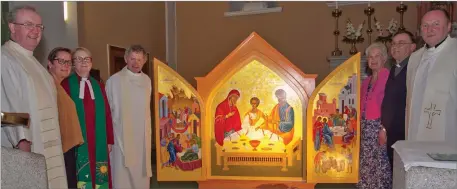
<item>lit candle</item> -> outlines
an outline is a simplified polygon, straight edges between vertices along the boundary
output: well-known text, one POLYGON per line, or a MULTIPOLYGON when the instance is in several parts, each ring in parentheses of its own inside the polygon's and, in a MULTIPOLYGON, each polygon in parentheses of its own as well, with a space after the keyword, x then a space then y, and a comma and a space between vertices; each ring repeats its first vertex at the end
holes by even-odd
POLYGON ((401 5, 403 5, 403 1, 401 1, 401 5))
POLYGON ((336 9, 340 8, 338 6, 338 1, 335 1, 336 5, 336 9))
POLYGON ((368 7, 371 7, 371 3, 372 2, 368 1, 368 7))

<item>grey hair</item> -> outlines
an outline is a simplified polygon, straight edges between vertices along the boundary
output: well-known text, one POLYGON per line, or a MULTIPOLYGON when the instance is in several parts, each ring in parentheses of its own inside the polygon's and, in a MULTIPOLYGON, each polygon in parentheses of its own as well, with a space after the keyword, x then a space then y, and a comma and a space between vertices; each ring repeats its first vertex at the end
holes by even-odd
POLYGON ((74 57, 75 53, 79 51, 83 51, 87 53, 91 58, 92 56, 91 52, 86 48, 84 47, 79 47, 75 49, 72 53, 72 57, 74 57))
POLYGON ((9 12, 8 11, 7 20, 8 23, 12 23, 16 21, 17 13, 21 10, 26 10, 34 12, 38 14, 38 13, 35 7, 28 5, 21 5, 23 6, 18 6, 14 8, 14 9, 9 12))
POLYGON ((367 48, 365 52, 368 57, 369 55, 369 54, 372 50, 376 48, 380 50, 383 57, 387 59, 388 57, 387 48, 383 43, 377 42, 375 43, 373 43, 369 46, 367 48))
POLYGON ((124 58, 128 59, 126 58, 130 55, 129 54, 133 52, 140 53, 140 52, 143 53, 143 56, 146 60, 147 58, 147 54, 145 49, 140 45, 133 45, 131 46, 125 51, 124 58))

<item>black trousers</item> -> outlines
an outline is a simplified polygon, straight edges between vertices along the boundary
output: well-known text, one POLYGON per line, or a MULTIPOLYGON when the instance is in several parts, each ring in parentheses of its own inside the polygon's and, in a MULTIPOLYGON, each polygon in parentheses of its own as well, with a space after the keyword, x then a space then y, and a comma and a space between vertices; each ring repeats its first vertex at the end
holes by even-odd
POLYGON ((64 153, 65 168, 66 168, 67 181, 69 189, 76 189, 77 187, 77 180, 76 157, 76 147, 71 148, 71 149, 64 153))
MULTIPOLYGON (((404 130, 401 129, 397 130, 399 129, 388 132, 390 131, 387 131, 387 152, 389 159, 392 172, 393 170, 393 162, 394 150, 391 146, 395 143, 400 140, 405 140, 405 134, 404 130)), ((401 124, 400 126, 402 126, 401 124)))
POLYGON ((394 152, 392 147, 391 146, 397 141, 395 140, 391 140, 387 139, 387 152, 390 164, 391 169, 393 172, 393 158, 394 152))

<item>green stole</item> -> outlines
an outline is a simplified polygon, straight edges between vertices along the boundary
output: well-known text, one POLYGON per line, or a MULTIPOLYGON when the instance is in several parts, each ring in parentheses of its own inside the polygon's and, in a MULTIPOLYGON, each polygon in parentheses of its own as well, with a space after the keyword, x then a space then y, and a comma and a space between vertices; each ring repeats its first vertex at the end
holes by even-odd
POLYGON ((95 158, 96 162, 95 181, 92 181, 90 170, 89 156, 86 132, 86 124, 83 100, 79 98, 79 94, 80 82, 77 75, 73 72, 68 78, 70 90, 70 95, 74 102, 76 107, 82 133, 85 142, 76 148, 77 172, 78 188, 92 189, 92 183, 95 182, 96 189, 109 189, 108 172, 108 154, 107 145, 106 126, 105 103, 99 83, 92 77, 89 77, 93 89, 95 100, 95 158))

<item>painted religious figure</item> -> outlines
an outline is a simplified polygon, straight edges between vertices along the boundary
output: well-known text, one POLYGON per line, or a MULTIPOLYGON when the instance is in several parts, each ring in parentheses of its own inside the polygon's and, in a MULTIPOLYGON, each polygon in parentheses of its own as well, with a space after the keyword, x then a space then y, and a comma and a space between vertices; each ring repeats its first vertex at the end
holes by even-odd
POLYGON ((211 151, 213 158, 211 168, 212 174, 223 176, 237 175, 242 176, 266 176, 275 177, 278 170, 286 172, 286 177, 300 177, 302 173, 300 168, 302 163, 299 159, 301 141, 302 121, 302 103, 296 92, 280 77, 261 62, 254 60, 246 65, 222 84, 215 96, 213 105, 214 127, 212 127, 214 140, 213 145, 215 149, 211 151), (261 156, 266 160, 275 158, 279 161, 267 161, 259 163, 249 162, 248 159, 254 159, 261 156), (252 169, 261 166, 265 171, 253 173, 252 169), (229 157, 241 157, 236 160, 229 162, 229 157))
POLYGON ((180 89, 175 85, 171 85, 170 93, 166 94, 159 93, 162 102, 167 102, 159 104, 159 109, 163 110, 160 119, 160 141, 162 156, 161 162, 162 168, 169 167, 184 171, 190 171, 202 167, 200 148, 197 141, 200 141, 200 133, 198 128, 200 123, 200 117, 195 114, 195 110, 198 110, 198 102, 191 99, 195 97, 186 97, 184 90, 180 89), (167 110, 165 114, 165 109, 167 110))
POLYGON ((216 108, 215 121, 215 137, 218 144, 222 146, 226 138, 231 141, 236 140, 241 136, 239 131, 242 129, 241 124, 241 120, 239 112, 237 106, 236 108, 236 103, 240 96, 240 92, 236 90, 231 90, 228 95, 226 99, 219 104, 216 108))
POLYGON ((257 34, 254 32, 225 59, 204 77, 196 77, 198 93, 180 76, 166 65, 155 60, 154 65, 155 76, 154 81, 155 91, 156 117, 161 118, 156 120, 156 139, 157 149, 158 181, 199 181, 209 179, 240 179, 263 180, 279 178, 283 181, 302 180, 304 176, 304 167, 303 149, 306 144, 303 140, 303 130, 306 126, 305 104, 314 88, 316 75, 303 73, 257 34))
POLYGON ((263 111, 262 111, 258 108, 260 104, 260 99, 256 97, 252 97, 250 100, 250 103, 252 107, 247 113, 246 111, 242 124, 242 129, 243 127, 242 133, 248 138, 252 140, 258 140, 267 139, 272 142, 278 142, 278 141, 282 142, 282 138, 281 138, 270 130, 268 128, 268 115, 263 113, 263 111))
POLYGON ((252 107, 249 111, 246 112, 242 123, 243 130, 242 133, 251 139, 259 140, 265 137, 268 133, 266 134, 264 129, 259 129, 260 127, 261 126, 265 124, 267 119, 265 115, 258 107, 260 104, 260 99, 256 97, 252 97, 250 100, 250 103, 252 107))
POLYGON ((155 85, 157 93, 155 94, 157 107, 155 108, 159 118, 156 122, 157 148, 160 149, 158 153, 158 180, 173 180, 177 177, 183 177, 184 179, 199 178, 202 173, 202 164, 201 123, 201 109, 199 99, 195 90, 178 75, 172 70, 162 63, 155 62, 158 80, 155 85))
POLYGON ((263 128, 261 125, 259 128, 269 131, 272 133, 277 135, 277 140, 281 140, 286 146, 292 141, 294 134, 294 111, 293 107, 288 104, 286 97, 286 93, 283 89, 279 89, 275 91, 275 95, 278 100, 278 104, 275 105, 271 112, 270 116, 268 116, 266 124, 263 125, 263 128))
POLYGON ((331 182, 338 182, 357 183, 358 179, 358 161, 359 145, 358 141, 359 139, 358 133, 360 125, 357 117, 359 108, 358 101, 360 94, 359 85, 360 87, 360 55, 355 55, 337 68, 317 87, 310 99, 308 106, 308 123, 311 127, 308 128, 308 144, 307 157, 308 155, 307 167, 312 169, 307 170, 308 181, 314 183, 331 182), (353 165, 356 165, 354 169, 353 165))

